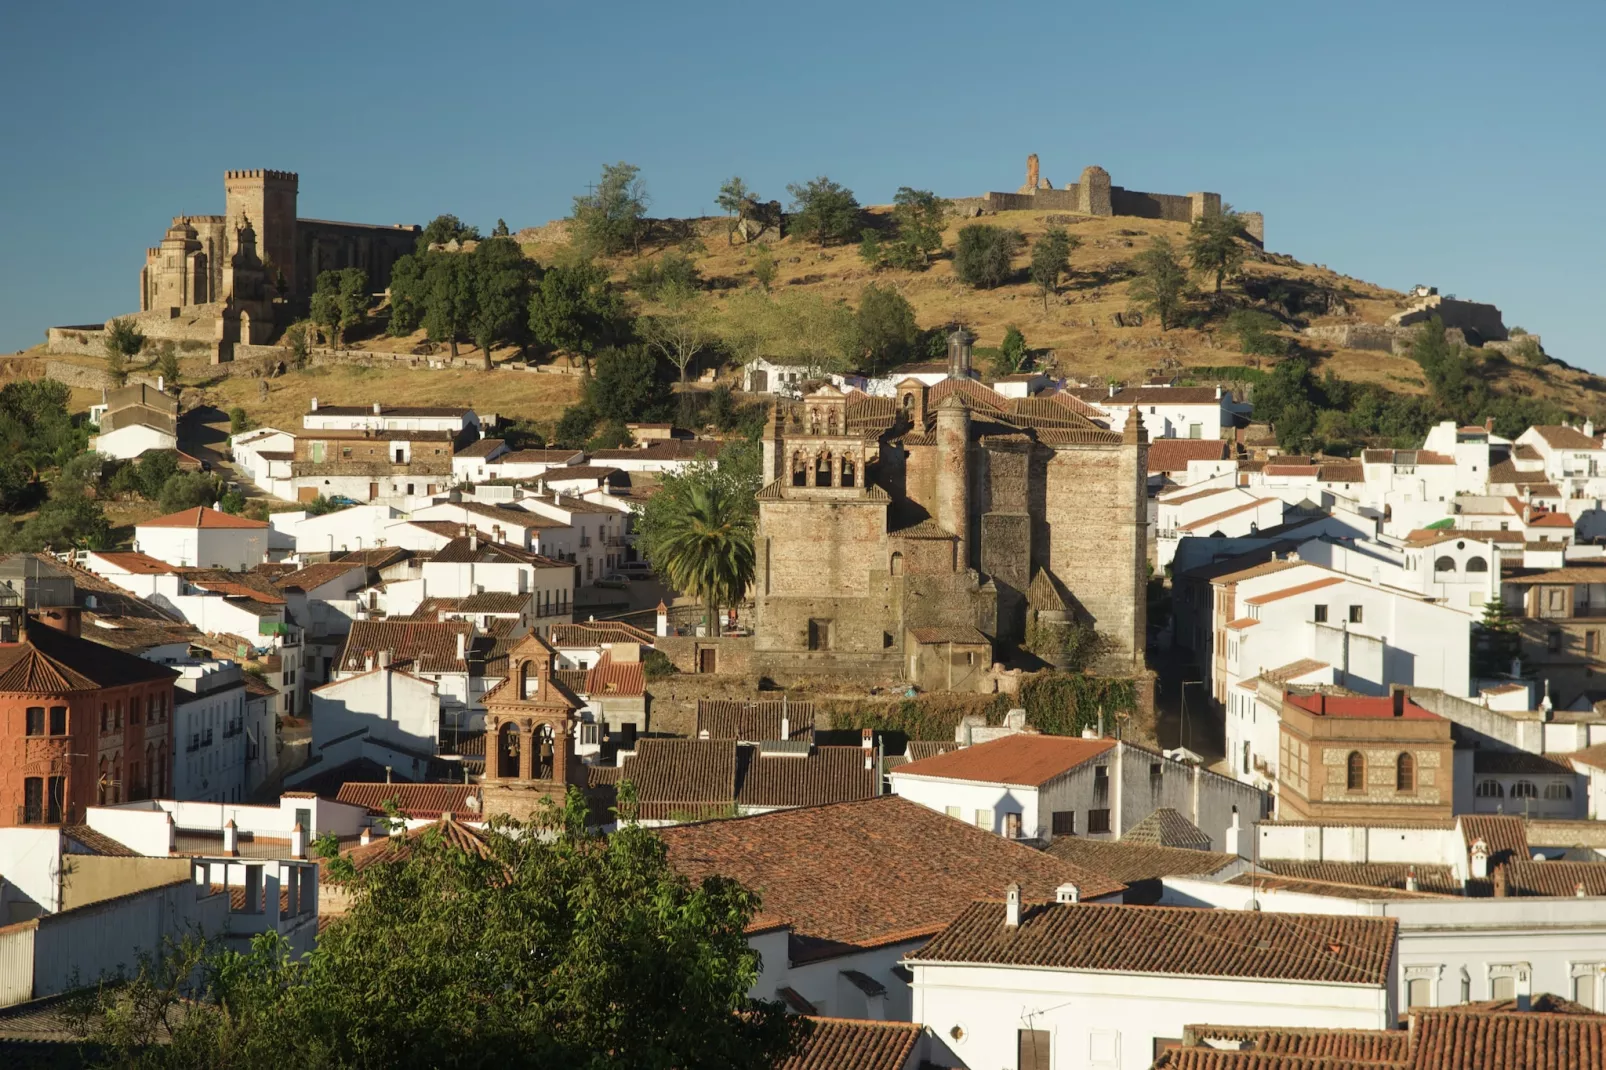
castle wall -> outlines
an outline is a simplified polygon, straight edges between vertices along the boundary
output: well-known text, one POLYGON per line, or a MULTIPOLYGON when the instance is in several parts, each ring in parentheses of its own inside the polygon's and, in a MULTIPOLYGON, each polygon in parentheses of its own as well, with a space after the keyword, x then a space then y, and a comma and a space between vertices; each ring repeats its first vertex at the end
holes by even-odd
POLYGON ((810 645, 810 620, 830 622, 829 648, 834 651, 883 652, 885 623, 899 618, 900 608, 893 599, 886 531, 887 505, 884 500, 811 498, 763 502, 756 541, 755 610, 759 621, 757 650, 807 650, 810 645))
POLYGON ((242 217, 248 217, 257 235, 259 255, 275 269, 283 273, 290 292, 297 293, 300 282, 295 273, 295 252, 297 236, 297 214, 298 177, 295 173, 261 169, 225 172, 225 234, 230 234, 242 225, 242 217))
POLYGON ((295 254, 297 285, 296 293, 300 296, 310 296, 318 275, 325 271, 357 267, 366 272, 371 292, 379 292, 388 288, 394 263, 401 257, 415 252, 420 228, 415 226, 377 226, 304 219, 297 221, 295 254))
POLYGON ((1125 443, 1120 446, 1059 446, 1046 465, 1043 508, 1048 567, 1061 580, 1092 624, 1116 644, 1111 656, 1141 663, 1145 642, 1146 568, 1145 493, 1146 466, 1142 444, 1125 443))

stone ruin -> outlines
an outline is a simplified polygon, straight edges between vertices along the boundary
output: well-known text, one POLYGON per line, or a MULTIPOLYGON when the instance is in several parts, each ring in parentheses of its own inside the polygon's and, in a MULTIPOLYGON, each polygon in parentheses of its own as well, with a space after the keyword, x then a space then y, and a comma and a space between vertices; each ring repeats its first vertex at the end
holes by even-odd
MULTIPOLYGON (((1095 165, 1086 167, 1077 182, 1058 189, 1041 175, 1039 157, 1034 153, 1027 157, 1026 183, 1015 192, 988 192, 981 199, 981 211, 1041 210, 1060 211, 1096 216, 1124 216, 1186 222, 1221 214, 1222 198, 1219 193, 1197 192, 1179 195, 1144 192, 1113 185, 1110 174, 1103 168, 1095 165)), ((1264 218, 1260 212, 1242 212, 1245 234, 1264 247, 1264 218)))

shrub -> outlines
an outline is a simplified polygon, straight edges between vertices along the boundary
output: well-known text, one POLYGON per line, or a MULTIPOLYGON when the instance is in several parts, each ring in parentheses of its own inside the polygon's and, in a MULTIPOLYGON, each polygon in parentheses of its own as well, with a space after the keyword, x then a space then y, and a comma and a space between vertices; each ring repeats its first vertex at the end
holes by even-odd
POLYGON ((1011 262, 1024 240, 1022 235, 1014 229, 984 224, 973 224, 960 229, 954 259, 956 275, 966 284, 978 289, 995 287, 1008 280, 1011 274, 1011 262))

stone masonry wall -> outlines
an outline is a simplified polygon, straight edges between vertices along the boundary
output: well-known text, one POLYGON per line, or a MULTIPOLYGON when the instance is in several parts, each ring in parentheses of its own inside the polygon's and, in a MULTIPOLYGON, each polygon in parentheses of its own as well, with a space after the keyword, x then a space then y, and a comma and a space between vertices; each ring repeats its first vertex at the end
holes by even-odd
POLYGON ((1057 448, 1044 473, 1043 538, 1048 564, 1095 626, 1115 643, 1111 657, 1141 663, 1145 642, 1146 573, 1145 476, 1142 447, 1131 443, 1118 446, 1077 446, 1057 448))

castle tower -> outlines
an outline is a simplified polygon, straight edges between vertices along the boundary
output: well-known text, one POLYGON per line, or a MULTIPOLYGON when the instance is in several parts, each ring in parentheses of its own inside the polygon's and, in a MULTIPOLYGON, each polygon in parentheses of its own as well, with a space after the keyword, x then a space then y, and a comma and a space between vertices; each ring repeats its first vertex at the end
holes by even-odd
POLYGON ((284 276, 288 296, 299 292, 296 274, 296 225, 298 176, 291 172, 257 169, 253 170, 226 171, 225 176, 226 234, 235 235, 247 219, 254 223, 259 255, 266 265, 270 276, 276 272, 284 276))
POLYGON ((970 408, 956 391, 943 400, 936 409, 937 462, 935 519, 943 529, 958 538, 956 568, 962 571, 970 566, 970 514, 969 445, 971 421, 970 408))
POLYGON ((184 217, 175 217, 158 248, 148 251, 142 299, 142 310, 179 308, 208 301, 207 286, 208 273, 204 255, 195 230, 184 217))
POLYGON ((1094 165, 1083 169, 1077 188, 1077 211, 1086 214, 1098 216, 1112 216, 1113 212, 1110 174, 1101 167, 1094 165))

